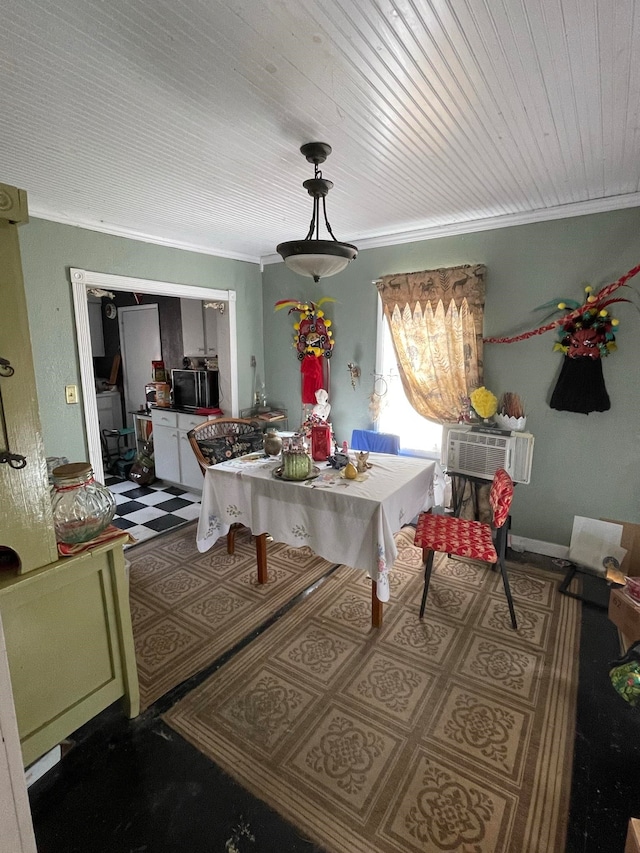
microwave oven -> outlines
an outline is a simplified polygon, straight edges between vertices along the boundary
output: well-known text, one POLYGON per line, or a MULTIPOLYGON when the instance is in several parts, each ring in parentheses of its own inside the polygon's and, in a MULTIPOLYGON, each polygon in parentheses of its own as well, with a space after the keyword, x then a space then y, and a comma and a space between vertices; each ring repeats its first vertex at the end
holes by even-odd
POLYGON ((194 411, 200 408, 217 408, 219 404, 219 394, 218 371, 204 370, 172 369, 171 373, 173 394, 173 404, 175 408, 190 411, 194 411))

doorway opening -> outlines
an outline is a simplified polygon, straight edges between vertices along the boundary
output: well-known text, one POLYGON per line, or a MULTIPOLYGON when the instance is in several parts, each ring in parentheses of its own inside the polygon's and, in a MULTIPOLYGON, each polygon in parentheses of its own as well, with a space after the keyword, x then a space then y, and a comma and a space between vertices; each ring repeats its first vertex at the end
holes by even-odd
POLYGON ((96 479, 104 482, 103 456, 95 388, 95 378, 91 342, 88 302, 88 291, 124 291, 129 293, 176 297, 181 299, 220 302, 224 302, 227 307, 225 312, 227 333, 222 340, 223 348, 220 352, 220 366, 225 365, 226 397, 228 410, 232 417, 238 417, 238 375, 236 309, 236 292, 231 290, 220 290, 195 286, 93 272, 74 268, 70 270, 80 370, 83 405, 88 454, 96 479))

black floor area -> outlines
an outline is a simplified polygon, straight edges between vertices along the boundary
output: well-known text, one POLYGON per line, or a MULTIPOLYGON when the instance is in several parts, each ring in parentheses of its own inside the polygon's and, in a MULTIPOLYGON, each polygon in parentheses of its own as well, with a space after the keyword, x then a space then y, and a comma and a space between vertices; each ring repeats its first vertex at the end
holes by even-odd
MULTIPOLYGON (((29 789, 38 853, 219 853, 269 853, 321 853, 320 849, 308 841, 261 802, 247 793, 217 767, 162 723, 160 715, 226 660, 228 656, 164 697, 133 722, 125 719, 116 704, 74 735, 71 747, 60 763, 29 789)), ((578 712, 569 827, 566 851, 544 851, 548 853, 622 853, 629 816, 640 816, 640 709, 631 708, 611 687, 608 677, 609 663, 620 655, 617 631, 604 610, 585 604, 582 609, 578 712)), ((585 577, 585 596, 606 605, 609 589, 602 580, 585 577)))

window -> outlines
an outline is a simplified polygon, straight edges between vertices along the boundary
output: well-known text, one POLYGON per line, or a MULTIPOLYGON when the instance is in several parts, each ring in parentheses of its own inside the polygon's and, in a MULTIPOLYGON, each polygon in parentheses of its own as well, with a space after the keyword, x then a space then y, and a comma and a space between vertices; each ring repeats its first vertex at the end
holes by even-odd
POLYGON ((440 447, 440 424, 457 420, 473 388, 478 387, 482 379, 482 327, 486 270, 484 265, 467 265, 388 275, 375 282, 381 299, 378 332, 378 377, 371 404, 372 416, 377 415, 378 430, 400 434, 402 447, 432 454, 440 447))
POLYGON ((388 325, 380 310, 378 319, 379 325, 377 361, 378 366, 377 374, 384 378, 376 380, 375 391, 382 395, 380 416, 376 425, 377 431, 399 435, 402 451, 433 455, 439 457, 442 431, 441 425, 428 420, 417 413, 406 398, 398 370, 388 325))

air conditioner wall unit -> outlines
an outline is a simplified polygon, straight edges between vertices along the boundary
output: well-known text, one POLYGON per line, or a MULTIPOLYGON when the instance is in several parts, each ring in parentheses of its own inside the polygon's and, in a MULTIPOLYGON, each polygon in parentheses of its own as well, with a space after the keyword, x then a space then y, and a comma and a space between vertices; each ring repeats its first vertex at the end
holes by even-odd
POLYGON ((530 433, 477 427, 469 424, 444 424, 441 448, 441 463, 448 472, 465 474, 483 479, 492 480, 497 468, 504 468, 515 483, 530 483, 534 441, 534 436, 530 433))

